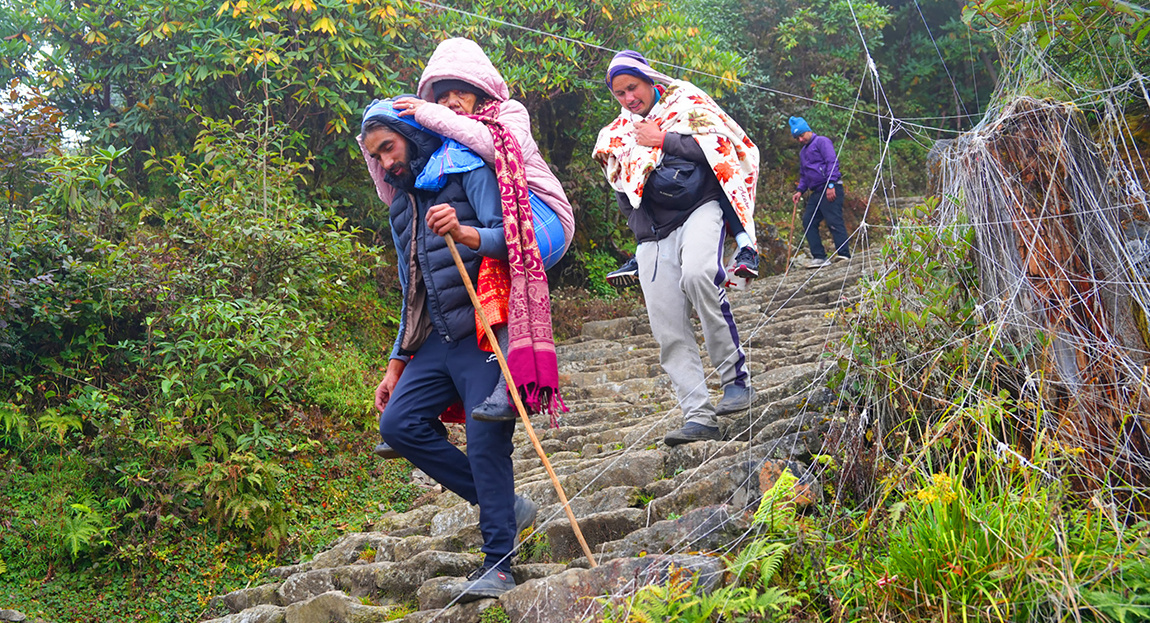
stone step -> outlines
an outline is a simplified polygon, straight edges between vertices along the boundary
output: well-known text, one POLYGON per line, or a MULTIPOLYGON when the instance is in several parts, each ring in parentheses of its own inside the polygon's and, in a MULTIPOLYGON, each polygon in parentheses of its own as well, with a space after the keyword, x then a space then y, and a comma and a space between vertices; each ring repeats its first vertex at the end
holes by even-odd
POLYGON ((398 609, 398 605, 377 606, 364 604, 358 599, 339 591, 330 591, 287 606, 281 606, 264 604, 255 606, 238 613, 211 620, 207 623, 289 623, 319 621, 334 623, 380 623, 394 619, 393 612, 398 609))
POLYGON ((618 593, 625 587, 635 588, 635 584, 665 583, 671 574, 685 572, 697 580, 703 590, 711 590, 721 582, 724 569, 722 562, 715 557, 682 555, 670 556, 656 556, 608 561, 593 569, 570 569, 562 573, 522 584, 501 596, 499 602, 511 621, 538 621, 551 623, 594 620, 603 608, 597 598, 618 593))
POLYGON ((422 551, 413 557, 399 562, 369 563, 313 570, 295 574, 286 579, 276 591, 276 602, 282 605, 297 603, 331 591, 341 591, 355 597, 382 597, 399 600, 409 599, 426 580, 439 576, 464 576, 482 563, 482 556, 475 554, 435 551, 422 551))
MULTIPOLYGON (((311 620, 368 622, 394 619, 396 604, 418 598, 420 610, 402 619, 409 623, 476 623, 484 610, 499 604, 513 621, 587 621, 601 610, 600 596, 617 594, 626 583, 665 581, 672 564, 697 574, 706 586, 720 582, 723 566, 714 556, 686 556, 685 551, 730 551, 746 536, 761 493, 783 469, 799 474, 809 500, 819 496, 817 481, 804 463, 821 451, 826 431, 842 419, 839 401, 825 386, 835 350, 847 331, 835 309, 857 302, 861 289, 857 282, 870 259, 862 252, 851 263, 841 262, 817 271, 798 270, 754 281, 748 289, 728 292, 757 394, 749 410, 718 418, 725 439, 666 447, 662 436, 684 423, 645 314, 584 323, 581 335, 556 346, 568 412, 559 415, 560 427, 552 428, 547 413, 531 416, 533 427, 600 566, 590 570, 551 481, 522 425, 516 427, 513 457, 517 492, 540 504, 539 514, 511 571, 519 586, 498 599, 451 605, 449 587, 479 565, 481 540, 477 509, 452 493, 430 489, 417 509, 383 516, 366 532, 346 534, 308 561, 271 570, 270 582, 216 598, 235 614, 213 621, 220 623, 273 623, 311 620)), ((719 387, 709 367, 708 388, 716 401, 719 387)), ((708 363, 700 332, 700 356, 708 363)))
MULTIPOLYGON (((680 517, 656 522, 649 526, 638 529, 621 539, 601 545, 598 555, 602 560, 627 559, 650 554, 667 552, 672 554, 690 551, 715 551, 734 546, 749 536, 750 518, 753 513, 743 508, 725 505, 715 505, 695 509, 680 517)), ((572 563, 572 566, 587 565, 585 558, 572 563)))

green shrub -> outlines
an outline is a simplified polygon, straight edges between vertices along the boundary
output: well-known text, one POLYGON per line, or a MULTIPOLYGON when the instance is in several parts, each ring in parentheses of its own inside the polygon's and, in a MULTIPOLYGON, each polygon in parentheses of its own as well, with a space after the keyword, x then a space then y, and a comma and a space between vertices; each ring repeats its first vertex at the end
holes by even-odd
POLYGON ((1088 619, 1101 621, 1107 619, 1120 622, 1150 621, 1150 564, 1144 556, 1149 552, 1143 551, 1138 559, 1124 558, 1119 565, 1112 565, 1093 587, 1081 589, 1081 601, 1085 603, 1079 612, 1088 619))
MULTIPOLYGON (((724 560, 730 583, 718 587, 709 593, 701 591, 696 579, 682 568, 672 567, 666 584, 652 584, 641 587, 628 599, 599 598, 604 607, 604 622, 609 623, 672 621, 698 623, 714 621, 763 621, 786 620, 790 609, 800 603, 798 598, 788 594, 788 588, 772 585, 791 546, 767 536, 751 540, 734 557, 724 560)), ((771 489, 765 492, 752 522, 754 526, 765 529, 768 533, 793 529, 795 517, 794 486, 797 480, 789 471, 784 471, 771 489)))
POLYGON ((235 452, 223 461, 205 461, 183 474, 184 491, 201 490, 207 515, 216 522, 217 527, 235 530, 252 535, 257 544, 267 547, 278 547, 286 537, 288 515, 279 492, 279 481, 286 473, 278 464, 263 459, 250 452, 235 452))
POLYGON ((187 409, 199 415, 206 407, 256 409, 266 401, 279 406, 289 405, 294 396, 293 387, 300 379, 305 354, 317 346, 318 324, 293 306, 267 300, 195 298, 182 305, 165 319, 149 318, 154 338, 153 351, 160 369, 162 395, 173 407, 187 409))
POLYGON ((304 388, 307 400, 326 412, 350 422, 374 424, 376 419, 374 405, 373 384, 364 377, 368 372, 386 364, 386 355, 374 360, 369 358, 362 350, 351 344, 339 343, 323 348, 316 348, 308 355, 312 358, 307 367, 312 371, 304 388))
POLYGON ((201 131, 192 152, 146 163, 153 180, 169 184, 170 195, 140 200, 121 181, 124 150, 96 149, 74 155, 45 157, 39 164, 55 181, 11 215, 12 251, 0 259, 7 280, 0 293, 0 446, 64 456, 78 449, 87 458, 95 498, 120 501, 99 511, 107 521, 93 524, 95 515, 72 510, 68 518, 76 557, 108 550, 85 545, 93 527, 114 544, 146 520, 158 527, 174 525, 203 508, 220 527, 272 548, 283 541, 285 514, 276 493, 279 419, 317 407, 361 425, 370 391, 370 353, 387 352, 396 322, 393 295, 376 287, 374 276, 383 265, 378 251, 363 246, 332 205, 309 198, 299 188, 309 165, 300 137, 259 119, 244 121, 200 119, 201 131), (205 470, 186 482, 175 476, 205 470))
POLYGON ((112 544, 107 535, 117 528, 109 524, 105 514, 95 507, 80 503, 74 503, 69 505, 68 511, 64 518, 60 531, 61 544, 64 551, 74 561, 82 555, 93 553, 112 544))
POLYGON ((617 296, 617 290, 605 280, 607 274, 619 267, 620 262, 609 254, 601 250, 594 250, 583 255, 583 264, 587 272, 587 288, 598 297, 611 298, 617 296))
POLYGON ((479 619, 480 623, 510 623, 510 618, 504 609, 498 605, 492 605, 481 612, 479 619))
MULTIPOLYGON (((1022 471, 1000 469, 988 457, 972 456, 967 461, 951 463, 951 470, 918 477, 919 487, 908 491, 905 500, 892 507, 897 521, 891 526, 889 554, 882 571, 884 600, 898 609, 926 616, 989 618, 995 620, 1033 620, 1047 613, 1069 608, 1080 599, 1090 604, 1090 597, 1114 605, 1104 594, 1117 588, 1119 582, 1126 589, 1145 580, 1143 562, 1149 543, 1105 516, 1102 509, 1066 507, 1058 484, 1022 471)), ((1132 612, 1140 610, 1139 601, 1126 600, 1132 612)), ((1053 467, 1056 463, 1043 461, 1037 468, 1053 467)))
POLYGON ((30 430, 27 418, 18 405, 8 402, 0 402, 0 446, 14 446, 24 441, 30 430))
POLYGON ((522 542, 519 551, 518 556, 520 560, 532 562, 555 562, 552 555, 552 550, 550 542, 546 532, 541 530, 537 530, 522 542))
POLYGON ((82 427, 80 419, 74 415, 65 413, 60 413, 58 409, 50 408, 45 411, 37 420, 38 427, 42 432, 50 433, 58 445, 63 446, 69 433, 73 431, 79 431, 82 427))
POLYGON ((991 334, 979 323, 976 274, 971 254, 974 230, 961 222, 938 228, 932 212, 938 201, 932 198, 927 205, 905 211, 896 229, 883 242, 880 262, 887 269, 860 280, 864 295, 857 305, 842 311, 852 329, 844 340, 850 355, 839 360, 839 373, 832 378, 832 384, 850 395, 873 399, 868 408, 880 419, 879 435, 903 425, 918 426, 945 411, 948 401, 939 398, 962 395, 967 390, 955 381, 960 378, 978 384, 976 376, 989 347, 991 334), (966 336, 956 344, 955 335, 966 336))
POLYGON ((1124 584, 1136 585, 1149 544, 1144 527, 1124 524, 1108 489, 1084 494, 1076 448, 1063 447, 1037 399, 1025 391, 1027 363, 1042 341, 1020 349, 997 337, 1003 328, 981 313, 978 277, 973 260, 974 231, 961 217, 941 223, 936 199, 906 212, 883 244, 879 271, 863 280, 861 301, 843 311, 850 327, 834 384, 850 405, 851 415, 832 436, 836 468, 823 476, 835 480, 836 503, 827 519, 800 523, 797 528, 811 561, 795 569, 794 582, 823 597, 810 602, 824 615, 886 620, 961 620, 1024 621, 1113 616, 1130 620, 1144 610, 1124 584))

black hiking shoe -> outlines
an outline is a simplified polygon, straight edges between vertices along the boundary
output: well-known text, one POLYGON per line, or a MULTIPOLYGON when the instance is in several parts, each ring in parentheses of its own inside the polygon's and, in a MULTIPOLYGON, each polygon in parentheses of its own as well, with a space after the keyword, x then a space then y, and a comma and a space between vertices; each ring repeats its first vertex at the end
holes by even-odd
POLYGON ((633 257, 614 271, 607 273, 606 278, 607 282, 614 287, 621 289, 638 285, 638 265, 636 259, 633 257))
POLYGON ((447 589, 452 598, 461 603, 465 603, 485 598, 496 598, 517 586, 510 573, 491 567, 480 567, 471 573, 466 580, 452 585, 447 589))
POLYGON ((750 246, 739 248, 739 250, 735 257, 734 263, 731 269, 734 275, 742 278, 751 279, 757 278, 759 274, 758 269, 759 259, 758 252, 750 246))
POLYGON ((714 440, 722 440, 722 436, 718 427, 711 427, 693 422, 688 422, 680 429, 667 433, 664 439, 664 443, 669 446, 674 446, 697 441, 714 440))
POLYGON ((387 443, 382 441, 376 445, 373 452, 382 459, 396 459, 403 458, 402 454, 401 454, 387 443))

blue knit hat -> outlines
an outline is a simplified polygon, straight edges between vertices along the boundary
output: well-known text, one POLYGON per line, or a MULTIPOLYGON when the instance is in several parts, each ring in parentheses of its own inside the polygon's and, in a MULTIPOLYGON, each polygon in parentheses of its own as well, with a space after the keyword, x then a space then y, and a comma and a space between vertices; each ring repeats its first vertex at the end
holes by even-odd
MULTIPOLYGON (((400 116, 394 106, 396 100, 403 97, 416 97, 412 95, 402 95, 397 97, 374 101, 364 110, 363 123, 373 118, 385 124, 415 146, 415 156, 409 164, 415 178, 414 187, 418 189, 437 191, 445 187, 447 175, 471 171, 485 166, 484 161, 467 147, 452 139, 445 139, 440 135, 427 129, 415 120, 414 116, 400 116)), ((401 187, 401 182, 385 171, 385 180, 394 186, 401 187)))
POLYGON ((789 120, 790 131, 793 137, 797 137, 809 131, 812 131, 807 122, 802 117, 795 117, 791 116, 789 120))

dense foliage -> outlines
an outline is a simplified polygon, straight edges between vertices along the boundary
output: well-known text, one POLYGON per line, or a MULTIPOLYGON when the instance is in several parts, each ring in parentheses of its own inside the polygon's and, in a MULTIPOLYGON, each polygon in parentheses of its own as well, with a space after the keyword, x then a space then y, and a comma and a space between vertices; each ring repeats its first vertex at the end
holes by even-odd
POLYGON ((893 103, 895 115, 954 114, 946 70, 937 62, 941 53, 969 109, 990 93, 986 74, 993 57, 982 38, 957 25, 958 6, 941 2, 926 8, 931 28, 947 30, 939 54, 906 37, 922 37, 918 13, 877 3, 824 2, 809 7, 724 0, 666 3, 650 0, 604 0, 600 2, 464 2, 444 11, 416 2, 375 2, 370 0, 197 2, 172 4, 135 0, 128 3, 40 1, 6 9, 0 17, 0 77, 11 75, 50 92, 68 122, 96 145, 128 148, 125 183, 145 195, 175 192, 165 178, 149 173, 144 164, 152 150, 160 159, 189 151, 197 130, 185 122, 189 112, 210 118, 242 117, 251 105, 266 106, 269 118, 298 131, 316 166, 299 178, 309 194, 346 200, 338 210, 359 225, 379 230, 384 224, 353 141, 359 112, 372 97, 413 91, 424 60, 444 36, 467 36, 479 42, 532 114, 542 152, 557 169, 577 209, 578 237, 574 251, 555 274, 577 286, 595 272, 595 261, 613 261, 634 245, 596 166, 587 156, 596 133, 618 110, 601 84, 602 69, 613 50, 633 46, 646 52, 667 73, 693 81, 716 94, 764 150, 759 204, 767 207, 762 223, 783 221, 771 212, 786 200, 797 173, 797 150, 784 128, 787 115, 803 115, 841 146, 848 187, 867 197, 880 161, 906 173, 900 185, 908 191, 923 187, 921 139, 886 151, 887 129, 875 127, 873 114, 893 103), (898 85, 921 103, 881 93, 869 81, 863 42, 879 64, 882 83, 898 85), (977 67, 968 61, 975 52, 983 56, 977 67))
MULTIPOLYGON (((578 142, 600 126, 608 94, 589 85, 598 84, 609 49, 628 46, 649 27, 677 45, 676 59, 691 61, 712 73, 733 78, 741 65, 737 57, 656 2, 647 0, 562 1, 543 3, 509 0, 492 7, 482 2, 459 3, 459 11, 441 11, 420 3, 367 0, 253 0, 171 3, 146 0, 78 3, 55 1, 27 3, 0 10, 0 77, 14 75, 50 91, 69 122, 95 144, 131 147, 128 183, 148 194, 170 187, 144 170, 147 150, 162 158, 189 151, 197 130, 185 122, 189 111, 211 118, 237 117, 251 104, 266 106, 268 117, 300 133, 305 150, 316 157, 316 166, 301 178, 310 193, 351 199, 344 212, 369 225, 379 222, 355 140, 360 112, 372 98, 414 91, 423 62, 442 38, 465 35, 479 42, 533 114, 541 148, 550 161, 563 172, 573 160, 585 161, 586 146, 578 142), (518 29, 487 21, 479 16, 495 15, 518 29)), ((707 86, 719 86, 721 80, 705 80, 707 86)))
POLYGON ((93 149, 84 154, 40 158, 45 184, 31 200, 10 210, 10 242, 3 259, 4 288, 0 302, 0 450, 11 467, 30 469, 39 457, 55 456, 63 476, 35 517, 19 513, 12 529, 33 547, 6 541, 4 557, 25 567, 39 557, 56 562, 115 558, 150 531, 205 517, 222 533, 232 532, 272 550, 284 545, 296 508, 288 506, 279 461, 290 446, 282 428, 314 410, 351 424, 371 423, 369 373, 385 359, 394 305, 373 281, 374 269, 384 264, 374 250, 362 246, 331 205, 304 200, 295 181, 305 166, 286 157, 296 152, 301 139, 280 125, 202 119, 192 153, 145 161, 150 174, 164 177, 178 192, 172 198, 146 198, 133 193, 123 179, 124 148, 93 149))

